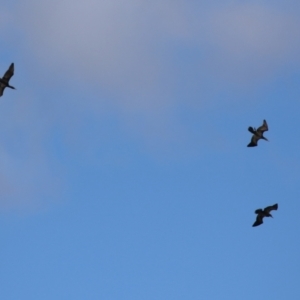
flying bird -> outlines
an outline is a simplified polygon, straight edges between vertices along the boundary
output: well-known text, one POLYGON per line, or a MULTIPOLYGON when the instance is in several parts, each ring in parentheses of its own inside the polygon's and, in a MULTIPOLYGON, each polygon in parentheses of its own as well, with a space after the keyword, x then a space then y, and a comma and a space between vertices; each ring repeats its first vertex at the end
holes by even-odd
POLYGON ((5 73, 3 77, 1 78, 0 79, 0 97, 2 96, 5 88, 8 87, 12 89, 14 89, 16 88, 10 85, 9 86, 9 81, 14 74, 14 63, 12 63, 9 68, 5 73))
POLYGON ((267 138, 264 137, 263 134, 266 131, 268 131, 268 126, 266 120, 263 120, 263 125, 257 128, 257 129, 250 127, 248 129, 253 135, 251 139, 251 142, 246 146, 249 147, 253 147, 257 146, 257 144, 258 140, 263 139, 267 141, 268 141, 267 138))
POLYGON ((257 215, 256 220, 252 226, 254 227, 263 224, 263 218, 266 217, 273 217, 270 212, 273 210, 277 210, 278 208, 278 204, 274 204, 274 205, 266 207, 262 210, 263 209, 259 209, 255 210, 255 212, 257 215))

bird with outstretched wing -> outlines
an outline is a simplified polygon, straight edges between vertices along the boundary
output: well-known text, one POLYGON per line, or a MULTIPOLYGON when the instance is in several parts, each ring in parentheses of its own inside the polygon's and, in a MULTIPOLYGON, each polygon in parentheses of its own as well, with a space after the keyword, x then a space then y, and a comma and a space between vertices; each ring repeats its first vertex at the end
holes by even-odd
POLYGON ((249 126, 248 131, 252 133, 253 135, 251 139, 251 142, 246 146, 249 147, 253 147, 257 146, 257 144, 258 140, 263 139, 267 141, 268 141, 263 135, 264 132, 267 131, 268 131, 268 125, 266 121, 267 120, 263 120, 263 125, 257 128, 257 129, 250 127, 249 126))
POLYGON ((278 208, 278 204, 274 204, 274 205, 266 207, 262 210, 263 209, 259 209, 255 210, 255 212, 257 215, 256 220, 253 224, 252 226, 255 227, 260 225, 263 224, 263 218, 266 217, 273 217, 270 212, 273 210, 277 210, 278 208))
POLYGON ((9 85, 9 81, 14 74, 14 63, 12 63, 9 68, 5 73, 3 77, 1 78, 0 79, 0 97, 2 96, 5 88, 8 87, 14 89, 16 89, 13 86, 9 85))

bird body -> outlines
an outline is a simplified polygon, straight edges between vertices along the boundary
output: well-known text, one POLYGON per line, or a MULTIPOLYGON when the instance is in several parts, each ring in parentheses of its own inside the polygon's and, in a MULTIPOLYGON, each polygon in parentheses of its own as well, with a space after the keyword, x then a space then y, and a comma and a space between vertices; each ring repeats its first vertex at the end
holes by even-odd
POLYGON ((263 209, 259 209, 255 210, 255 214, 257 214, 256 220, 252 226, 255 227, 260 225, 263 224, 263 218, 266 217, 273 217, 270 212, 273 210, 277 210, 278 208, 278 204, 274 204, 274 205, 266 207, 263 209))
POLYGON ((15 89, 15 87, 11 86, 9 83, 9 81, 14 74, 14 63, 12 63, 9 68, 5 73, 3 77, 1 78, 0 79, 0 97, 2 96, 5 88, 7 87, 13 89, 15 89))
POLYGON ((267 131, 268 131, 268 125, 266 121, 267 120, 263 120, 263 125, 257 128, 257 129, 250 127, 249 126, 248 131, 252 133, 253 135, 251 139, 251 142, 246 146, 249 147, 253 147, 257 146, 257 144, 258 140, 263 139, 267 141, 268 141, 263 135, 264 132, 267 131))

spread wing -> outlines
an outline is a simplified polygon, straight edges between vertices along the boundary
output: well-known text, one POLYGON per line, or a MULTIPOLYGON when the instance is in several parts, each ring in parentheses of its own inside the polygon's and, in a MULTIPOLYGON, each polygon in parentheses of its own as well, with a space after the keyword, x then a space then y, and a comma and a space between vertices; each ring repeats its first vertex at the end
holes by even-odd
POLYGON ((266 131, 268 131, 268 126, 266 120, 263 120, 263 125, 258 128, 257 127, 257 131, 262 133, 266 131))
POLYGON ((246 146, 249 147, 253 147, 257 146, 257 141, 261 138, 259 137, 258 136, 254 134, 251 139, 251 142, 246 146))
POLYGON ((274 204, 274 205, 266 207, 265 209, 264 207, 264 212, 269 213, 270 213, 270 211, 279 209, 278 208, 278 204, 274 204))
POLYGON ((0 81, 0 98, 3 94, 4 90, 6 86, 2 83, 0 81))
POLYGON ((14 63, 12 63, 9 68, 5 73, 1 81, 5 82, 3 83, 8 83, 10 79, 14 74, 14 63))
POLYGON ((260 225, 263 224, 263 215, 259 214, 258 213, 256 220, 253 224, 252 226, 255 227, 260 225))

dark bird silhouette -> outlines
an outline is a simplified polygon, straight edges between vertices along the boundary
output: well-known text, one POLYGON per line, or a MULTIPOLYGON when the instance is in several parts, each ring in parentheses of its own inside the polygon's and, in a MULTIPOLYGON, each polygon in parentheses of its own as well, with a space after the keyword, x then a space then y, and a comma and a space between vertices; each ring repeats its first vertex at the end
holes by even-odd
POLYGON ((251 142, 246 146, 249 147, 253 147, 257 146, 257 144, 258 140, 263 139, 267 141, 268 141, 267 138, 264 137, 263 134, 266 131, 268 131, 268 126, 266 120, 263 120, 263 125, 256 129, 251 127, 248 128, 248 132, 249 130, 253 135, 251 139, 251 142))
POLYGON ((273 210, 277 210, 278 208, 278 204, 273 204, 275 205, 269 206, 264 208, 264 210, 260 209, 255 210, 255 212, 257 215, 256 220, 252 226, 254 227, 263 224, 263 218, 266 217, 273 217, 270 212, 273 210))
POLYGON ((5 73, 3 77, 1 78, 0 79, 0 97, 2 96, 5 88, 7 87, 13 89, 15 89, 16 88, 10 85, 9 86, 9 81, 14 74, 14 63, 12 63, 9 68, 5 73))

